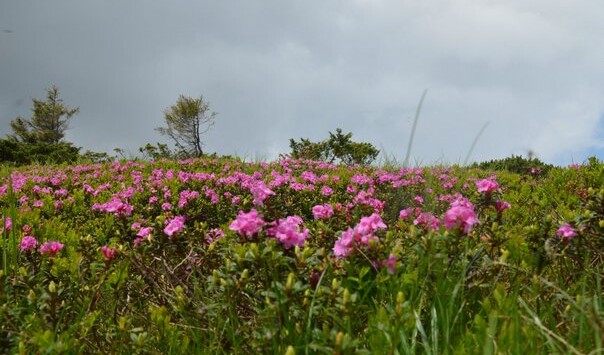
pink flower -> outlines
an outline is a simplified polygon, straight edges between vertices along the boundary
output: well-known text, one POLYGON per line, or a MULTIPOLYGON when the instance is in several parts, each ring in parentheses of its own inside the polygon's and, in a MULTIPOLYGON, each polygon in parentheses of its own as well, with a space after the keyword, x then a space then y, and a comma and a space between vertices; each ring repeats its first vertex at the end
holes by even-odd
POLYGON ((461 229, 465 234, 472 230, 473 226, 479 222, 473 209, 465 206, 458 205, 450 208, 445 214, 443 220, 446 228, 450 230, 455 229, 461 229))
POLYGON ((394 274, 394 273, 396 269, 397 258, 392 254, 391 255, 390 253, 389 258, 382 260, 382 265, 387 267, 388 269, 389 274, 394 274))
POLYGON ((486 195, 490 195, 491 193, 499 188, 499 184, 495 181, 489 178, 478 181, 478 182, 475 183, 477 188, 478 192, 484 193, 486 195))
POLYGON ((144 238, 149 236, 149 235, 153 230, 153 228, 151 227, 141 227, 136 235, 139 237, 144 238))
POLYGON ((329 204, 325 204, 323 205, 317 205, 312 208, 312 212, 315 219, 328 219, 334 215, 333 207, 329 204))
POLYGON ((35 237, 28 235, 27 235, 22 238, 19 249, 23 252, 24 251, 28 251, 36 248, 38 244, 38 242, 35 237))
POLYGON ((421 205, 422 203, 423 205, 424 201, 423 197, 418 195, 419 196, 415 196, 414 199, 417 203, 421 205))
POLYGON ((217 228, 213 228, 215 229, 211 229, 205 236, 206 241, 210 244, 218 240, 223 237, 224 237, 225 234, 221 229, 217 228))
POLYGON ((564 224, 556 231, 557 236, 564 238, 567 240, 570 240, 578 235, 574 228, 573 228, 568 224, 564 224))
POLYGON ((168 220, 167 223, 166 227, 164 229, 164 233, 169 236, 171 237, 183 230, 184 228, 185 217, 183 216, 178 216, 168 220))
POLYGON ((4 219, 4 223, 3 227, 0 228, 0 233, 4 232, 6 230, 8 233, 12 228, 12 219, 9 217, 5 217, 4 219))
POLYGON ((253 203, 257 206, 263 206, 264 202, 270 195, 274 195, 275 193, 271 190, 261 181, 259 181, 250 188, 250 192, 251 192, 254 198, 253 203))
POLYGON ((241 235, 250 238, 260 232, 265 223, 263 219, 260 217, 255 209, 252 209, 250 212, 246 213, 239 211, 237 218, 233 221, 229 227, 229 229, 237 232, 241 235))
POLYGON ((580 169, 581 165, 577 163, 572 163, 574 164, 570 164, 569 167, 570 168, 577 170, 580 169))
POLYGON ((42 244, 39 250, 41 254, 47 254, 50 256, 55 256, 58 252, 62 250, 64 246, 65 245, 61 243, 56 241, 49 241, 42 244))
POLYGON ((309 234, 309 230, 303 227, 303 220, 298 216, 288 216, 287 218, 279 220, 275 226, 267 230, 267 234, 274 236, 286 249, 290 249, 293 246, 303 246, 305 241, 309 234))
POLYGON ((26 224, 22 226, 22 232, 26 234, 27 235, 29 235, 32 231, 33 228, 30 225, 26 224))
POLYGON ((439 229, 440 224, 438 218, 437 218, 432 214, 428 212, 422 212, 413 222, 414 225, 420 225, 429 230, 435 231, 439 229))
POLYGON ((407 219, 413 213, 414 209, 412 208, 408 208, 401 210, 399 213, 399 218, 402 219, 407 219))
POLYGON ((328 196, 332 195, 334 191, 333 190, 331 187, 327 186, 323 186, 321 190, 322 195, 327 196, 328 196))
POLYGON ((354 249, 354 229, 350 228, 341 234, 340 238, 336 241, 333 249, 334 255, 338 257, 343 258, 349 255, 354 249))
POLYGON ((356 231, 362 235, 371 234, 379 230, 380 229, 384 229, 388 227, 384 223, 381 218, 378 214, 375 213, 370 216, 366 217, 362 217, 360 222, 355 228, 356 231))
POLYGON ((170 211, 172 207, 172 205, 170 203, 166 202, 161 205, 162 212, 163 211, 170 211))
POLYGON ((106 260, 108 261, 113 259, 117 253, 117 250, 109 247, 105 245, 106 246, 102 246, 101 250, 105 259, 106 260))
POLYGON ((129 204, 124 202, 118 198, 114 197, 108 202, 104 204, 94 204, 92 207, 93 210, 104 211, 102 212, 112 213, 116 216, 122 218, 131 215, 133 210, 133 206, 129 204))
POLYGON ((505 210, 511 207, 511 205, 509 202, 497 200, 495 204, 495 209, 496 207, 497 212, 501 213, 505 210))
POLYGON ((342 233, 340 237, 336 242, 333 249, 335 257, 345 257, 351 253, 356 246, 363 245, 367 247, 371 247, 371 241, 378 242, 379 238, 373 234, 379 230, 387 228, 379 215, 375 213, 370 216, 361 218, 361 221, 356 225, 354 229, 350 228, 346 231, 342 233))

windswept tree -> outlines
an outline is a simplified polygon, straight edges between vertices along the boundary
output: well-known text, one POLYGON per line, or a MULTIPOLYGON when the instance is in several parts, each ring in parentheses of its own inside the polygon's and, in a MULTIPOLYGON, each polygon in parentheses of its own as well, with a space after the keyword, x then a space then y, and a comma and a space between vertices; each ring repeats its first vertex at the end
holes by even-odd
POLYGON ((18 117, 10 123, 12 129, 14 133, 10 138, 26 144, 55 144, 60 142, 64 138, 65 132, 69 127, 69 121, 72 116, 79 112, 79 108, 73 108, 67 107, 59 96, 59 89, 54 85, 47 91, 46 100, 33 99, 32 117, 29 119, 18 117))
POLYGON ((193 98, 181 95, 178 99, 176 103, 164 111, 164 119, 167 126, 155 128, 159 133, 170 138, 174 143, 180 152, 188 156, 199 156, 203 155, 203 143, 200 137, 213 126, 215 118, 217 114, 209 110, 209 103, 203 99, 203 95, 198 98, 193 98))

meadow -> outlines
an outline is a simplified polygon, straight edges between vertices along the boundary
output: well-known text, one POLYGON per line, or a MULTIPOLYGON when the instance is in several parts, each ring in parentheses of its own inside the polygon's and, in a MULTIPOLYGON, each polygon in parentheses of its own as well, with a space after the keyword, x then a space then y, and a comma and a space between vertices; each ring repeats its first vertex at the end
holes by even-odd
POLYGON ((234 159, 198 159, 149 162, 125 161, 83 165, 34 165, 0 170, 0 349, 8 353, 95 353, 158 354, 200 353, 349 354, 549 354, 553 353, 604 354, 604 163, 593 158, 578 165, 515 172, 453 166, 423 168, 340 166, 315 161, 284 159, 269 163, 248 163, 234 159))

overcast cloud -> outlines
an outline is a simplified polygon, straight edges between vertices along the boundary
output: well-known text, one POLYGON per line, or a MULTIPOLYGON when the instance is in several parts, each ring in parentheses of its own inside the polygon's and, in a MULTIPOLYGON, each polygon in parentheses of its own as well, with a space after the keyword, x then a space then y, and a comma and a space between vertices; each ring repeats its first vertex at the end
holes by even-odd
POLYGON ((166 141, 153 130, 163 123, 163 110, 173 104, 179 95, 204 96, 218 114, 215 126, 205 137, 207 151, 269 160, 288 150, 288 138, 306 137, 319 140, 338 127, 353 132, 355 141, 368 141, 402 162, 417 103, 424 89, 428 89, 415 138, 412 156, 420 163, 461 163, 482 126, 489 122, 472 155, 472 160, 484 160, 534 152, 544 161, 560 164, 583 161, 589 154, 604 158, 604 2, 600 0, 558 0, 290 1, 161 1, 1 0, 0 5, 0 134, 8 134, 10 120, 19 115, 30 118, 31 98, 44 98, 46 88, 56 84, 68 106, 80 106, 80 113, 73 117, 67 139, 86 149, 111 152, 116 146, 135 153, 144 143, 166 141))

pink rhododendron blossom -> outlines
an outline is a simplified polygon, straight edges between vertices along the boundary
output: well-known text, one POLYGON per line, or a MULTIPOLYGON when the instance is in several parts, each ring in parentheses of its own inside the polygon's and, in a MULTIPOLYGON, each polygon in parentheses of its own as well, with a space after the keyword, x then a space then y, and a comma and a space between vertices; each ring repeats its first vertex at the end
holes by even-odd
POLYGON ((396 270, 396 264, 398 260, 392 253, 391 255, 390 253, 389 258, 382 260, 382 265, 386 267, 387 267, 389 274, 394 274, 394 273, 396 270))
POLYGON ((206 242, 210 244, 224 237, 225 233, 221 229, 217 228, 212 228, 205 236, 206 242))
POLYGON ((178 216, 171 219, 168 219, 166 227, 164 229, 164 233, 169 236, 171 237, 183 230, 184 228, 185 217, 183 216, 178 216))
POLYGON ((360 222, 353 228, 355 229, 350 228, 346 231, 342 233, 340 237, 336 242, 333 249, 334 253, 337 257, 345 257, 353 251, 356 246, 361 246, 370 247, 372 242, 379 242, 379 238, 374 233, 381 229, 387 228, 379 215, 375 213, 367 217, 362 217, 360 222))
POLYGON ((479 222, 477 217, 473 209, 466 206, 460 205, 456 205, 458 206, 451 207, 445 214, 443 218, 444 223, 446 228, 450 230, 457 229, 461 229, 464 233, 468 233, 472 230, 473 226, 479 222))
POLYGON ((417 203, 421 205, 422 204, 424 203, 424 200, 422 196, 415 196, 414 199, 417 203))
POLYGON ((405 208, 407 209, 402 209, 399 213, 399 218, 402 219, 406 219, 410 216, 411 216, 414 211, 414 208, 405 208))
POLYGON ((327 196, 329 196, 333 194, 334 192, 332 188, 328 186, 323 186, 321 189, 321 191, 322 195, 327 196))
POLYGON ((117 252, 117 250, 112 248, 105 245, 106 246, 102 246, 101 250, 104 257, 107 261, 111 260, 116 256, 117 252))
POLYGON ((303 227, 303 220, 298 216, 289 216, 284 219, 278 220, 274 226, 267 230, 267 234, 274 237, 287 249, 289 249, 293 246, 303 246, 309 234, 309 230, 303 227))
POLYGON ((3 225, 4 226, 0 227, 0 233, 4 232, 5 231, 11 231, 12 227, 12 219, 9 217, 5 217, 3 221, 3 225))
POLYGON ((22 239, 19 247, 22 252, 32 250, 36 248, 38 244, 38 242, 35 237, 29 235, 25 235, 22 239))
POLYGON ((336 241, 333 249, 334 255, 338 257, 343 258, 349 255, 354 249, 354 229, 350 228, 341 234, 340 238, 336 241))
POLYGON ((425 229, 435 231, 439 229, 440 225, 438 218, 436 218, 432 213, 426 212, 422 212, 413 222, 413 224, 416 225, 423 226, 425 229))
POLYGON ((326 204, 322 205, 317 205, 312 208, 312 212, 315 219, 327 219, 331 218, 334 214, 334 210, 330 204, 326 204))
POLYGON ((163 211, 170 211, 172 207, 172 205, 170 203, 166 202, 161 205, 162 212, 163 211))
POLYGON ((473 210, 474 209, 474 205, 470 202, 470 200, 465 197, 461 196, 460 194, 456 194, 456 196, 454 196, 455 200, 453 200, 450 204, 451 207, 465 207, 473 210))
POLYGON ((39 249, 40 253, 44 255, 44 254, 48 254, 50 256, 54 256, 63 249, 64 245, 64 244, 61 243, 56 241, 48 241, 44 243, 43 243, 39 249))
POLYGON ((388 227, 384 223, 381 218, 378 214, 375 213, 370 216, 366 217, 362 217, 359 223, 355 228, 355 230, 364 235, 367 234, 371 234, 378 231, 380 229, 384 229, 388 227))
POLYGON ((93 204, 92 209, 96 211, 100 211, 109 213, 113 213, 116 216, 122 218, 130 216, 133 210, 133 206, 125 202, 118 198, 114 197, 109 202, 102 204, 93 204))
POLYGON ((495 202, 495 207, 497 211, 498 212, 500 213, 507 209, 511 207, 511 204, 508 202, 499 200, 495 202))
POLYGON ((264 220, 260 217, 255 209, 252 209, 250 212, 246 213, 242 211, 239 211, 237 218, 233 221, 229 227, 229 229, 237 232, 241 235, 250 238, 260 232, 265 224, 264 220))
POLYGON ((264 202, 270 195, 274 195, 275 193, 271 190, 261 181, 259 181, 250 188, 250 191, 254 197, 253 202, 256 206, 263 206, 264 202))
POLYGON ((306 182, 312 183, 316 183, 320 180, 319 179, 314 172, 309 171, 305 171, 301 173, 300 177, 306 182))
POLYGON ((30 225, 26 224, 24 224, 21 229, 22 231, 25 235, 29 235, 32 231, 33 229, 30 225))
POLYGON ((564 238, 568 240, 569 240, 577 236, 579 236, 578 235, 574 228, 568 224, 564 224, 556 231, 557 236, 564 238))
POLYGON ((488 179, 483 179, 475 183, 477 188, 478 192, 484 193, 485 195, 489 195, 494 191, 495 191, 499 188, 499 184, 494 180, 490 178, 486 178, 488 179))
POLYGON ((153 228, 151 227, 141 227, 136 235, 139 237, 144 238, 148 237, 153 230, 153 228))

